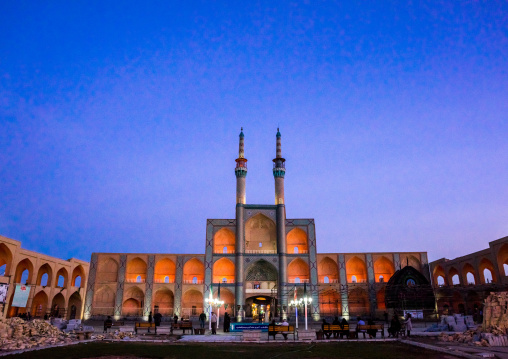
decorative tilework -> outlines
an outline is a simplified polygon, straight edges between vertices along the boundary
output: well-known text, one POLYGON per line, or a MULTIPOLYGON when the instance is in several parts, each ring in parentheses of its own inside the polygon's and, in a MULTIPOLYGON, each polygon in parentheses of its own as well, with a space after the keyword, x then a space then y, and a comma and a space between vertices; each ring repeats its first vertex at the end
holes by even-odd
POLYGON ((180 317, 181 315, 181 309, 182 291, 183 273, 184 259, 186 259, 182 256, 178 256, 177 258, 176 269, 175 289, 174 298, 174 313, 180 317))
POLYGON ((118 281, 116 297, 115 305, 114 314, 116 318, 120 318, 122 314, 122 307, 123 297, 125 278, 126 269, 127 255, 123 253, 120 257, 120 260, 118 272, 118 281))
POLYGON ((348 290, 346 271, 345 258, 344 254, 339 254, 337 263, 339 267, 339 272, 341 287, 340 291, 341 293, 342 315, 347 319, 349 319, 348 290))
POLYGON ((154 277, 155 255, 148 255, 148 263, 146 280, 145 287, 144 311, 143 313, 144 317, 148 317, 151 310, 152 302, 153 285, 154 277))
POLYGON ((85 301, 84 312, 84 320, 88 319, 91 317, 95 283, 98 264, 98 254, 93 252, 91 259, 89 270, 89 276, 87 284, 87 288, 85 301))
POLYGON ((400 257, 399 253, 396 253, 393 255, 395 268, 396 271, 401 269, 400 258, 400 257))

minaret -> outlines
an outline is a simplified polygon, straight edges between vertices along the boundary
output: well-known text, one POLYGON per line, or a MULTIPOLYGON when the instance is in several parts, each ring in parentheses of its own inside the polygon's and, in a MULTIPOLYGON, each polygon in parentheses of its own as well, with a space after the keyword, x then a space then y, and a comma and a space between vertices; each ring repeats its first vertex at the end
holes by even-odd
POLYGON ((244 158, 244 139, 243 128, 241 128, 239 143, 239 156, 236 160, 235 174, 237 179, 236 198, 236 227, 235 250, 235 297, 236 307, 234 311, 237 317, 237 321, 241 322, 244 316, 243 306, 244 302, 244 290, 243 286, 244 270, 244 262, 243 258, 244 248, 244 206, 246 203, 246 186, 247 164, 247 159, 244 158))
MULTIPOLYGON (((277 130, 276 139, 276 157, 273 161, 273 173, 275 181, 275 204, 277 205, 276 214, 277 236, 277 250, 279 257, 278 297, 279 304, 284 308, 287 308, 288 303, 287 296, 287 268, 285 223, 286 219, 285 215, 284 188, 285 164, 285 160, 282 156, 281 151, 281 135, 278 128, 277 130)), ((282 315, 285 319, 287 317, 287 313, 283 311, 282 315)))
POLYGON ((237 179, 236 200, 237 204, 246 204, 246 186, 247 164, 247 160, 244 156, 244 141, 243 126, 241 132, 239 136, 239 156, 236 160, 236 164, 235 173, 237 179))

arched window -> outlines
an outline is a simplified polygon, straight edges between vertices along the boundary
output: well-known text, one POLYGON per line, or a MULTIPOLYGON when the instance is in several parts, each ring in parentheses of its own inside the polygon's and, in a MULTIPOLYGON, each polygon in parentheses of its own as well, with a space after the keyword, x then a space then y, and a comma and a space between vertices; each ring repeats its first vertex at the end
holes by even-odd
POLYGON ((357 278, 356 275, 352 275, 351 280, 352 283, 356 283, 357 282, 357 278))
POLYGON ((164 283, 169 283, 169 276, 165 276, 164 279, 164 283))
POLYGON ((468 284, 475 284, 475 278, 473 274, 474 273, 468 272, 466 276, 468 284))
POLYGON ((227 279, 226 278, 222 278, 222 283, 227 283, 227 279))
POLYGON ((508 264, 504 264, 503 266, 504 268, 505 276, 508 276, 508 264))
POLYGON ((81 285, 81 276, 77 276, 74 281, 74 286, 76 287, 80 287, 81 285))
POLYGON ((223 249, 223 253, 228 253, 228 251, 227 247, 224 247, 223 249))
POLYGON ((58 276, 57 287, 63 288, 61 287, 64 287, 65 281, 65 280, 64 276, 60 275, 58 276))
POLYGON ((492 272, 488 269, 486 268, 483 273, 484 273, 485 284, 486 283, 491 283, 493 280, 492 276, 492 272))
POLYGON ((259 246, 261 249, 262 245, 262 242, 259 242, 259 246))
POLYGON ((443 286, 445 283, 444 278, 443 276, 439 276, 438 275, 437 280, 439 286, 443 286))
POLYGON ((29 272, 26 268, 22 273, 20 283, 22 284, 26 284, 28 280, 29 272))
POLYGON ((40 285, 43 286, 47 286, 48 282, 48 274, 46 273, 44 273, 41 278, 41 280, 40 285))
POLYGON ((330 283, 329 278, 330 277, 326 276, 324 278, 324 283, 330 283))
POLYGON ((300 283, 301 282, 299 277, 297 277, 294 279, 294 283, 300 283))
POLYGON ((3 276, 5 275, 6 268, 6 264, 5 264, 1 266, 0 267, 0 275, 3 276))
POLYGON ((294 249, 294 253, 299 253, 299 250, 297 246, 295 246, 294 249))
POLYGON ((136 282, 139 283, 141 283, 142 279, 140 275, 139 274, 136 278, 136 282))
POLYGON ((452 283, 453 285, 457 285, 461 283, 460 282, 458 274, 455 274, 452 278, 452 283))
POLYGON ((379 282, 382 283, 384 282, 384 278, 383 275, 380 275, 379 278, 379 282))
POLYGON ((198 282, 197 277, 193 277, 192 279, 192 283, 195 284, 197 284, 197 280, 198 282))

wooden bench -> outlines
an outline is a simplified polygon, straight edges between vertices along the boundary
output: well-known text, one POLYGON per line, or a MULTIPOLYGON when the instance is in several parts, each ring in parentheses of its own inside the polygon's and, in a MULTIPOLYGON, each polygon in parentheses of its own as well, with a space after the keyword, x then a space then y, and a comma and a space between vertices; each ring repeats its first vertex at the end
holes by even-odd
POLYGON ((138 333, 138 329, 147 329, 148 333, 150 330, 150 328, 155 328, 155 334, 157 333, 157 329, 154 323, 142 322, 136 322, 135 325, 135 331, 136 335, 138 333))
POLYGON ((384 338, 384 324, 375 324, 371 325, 357 325, 356 332, 358 333, 362 332, 365 339, 366 330, 376 330, 380 331, 383 338, 384 338))
POLYGON ((106 333, 108 329, 113 329, 111 330, 119 329, 119 328, 124 326, 124 321, 113 321, 110 325, 109 323, 105 325, 106 331, 106 333))
POLYGON ((340 325, 336 324, 325 324, 323 327, 323 331, 327 338, 329 339, 333 332, 335 338, 336 338, 340 335, 341 339, 345 335, 349 338, 350 333, 349 330, 349 325, 345 325, 344 328, 340 325))
POLYGON ((180 323, 172 323, 170 333, 173 334, 173 330, 178 329, 182 330, 183 334, 185 334, 185 330, 189 330, 192 335, 193 333, 193 329, 192 322, 182 322, 180 323))
POLYGON ((268 328, 268 341, 270 340, 270 336, 273 336, 274 340, 277 334, 282 334, 285 340, 286 339, 287 341, 287 335, 293 335, 293 339, 296 340, 296 335, 295 327, 292 325, 269 325, 268 328))

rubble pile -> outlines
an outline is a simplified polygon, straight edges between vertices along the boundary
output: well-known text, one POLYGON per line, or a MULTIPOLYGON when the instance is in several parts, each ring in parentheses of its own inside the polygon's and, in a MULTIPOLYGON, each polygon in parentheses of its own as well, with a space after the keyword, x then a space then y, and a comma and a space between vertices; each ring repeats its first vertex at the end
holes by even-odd
POLYGON ((450 335, 443 333, 439 334, 438 340, 446 342, 455 342, 468 344, 470 345, 483 346, 485 347, 490 346, 489 341, 485 338, 483 336, 480 329, 475 330, 471 329, 461 333, 457 333, 450 335))
POLYGON ((16 350, 51 345, 69 343, 77 340, 75 334, 65 333, 43 320, 35 319, 26 323, 22 318, 13 317, 13 318, 4 319, 0 320, 0 351, 16 350))

